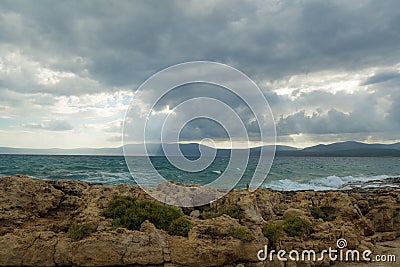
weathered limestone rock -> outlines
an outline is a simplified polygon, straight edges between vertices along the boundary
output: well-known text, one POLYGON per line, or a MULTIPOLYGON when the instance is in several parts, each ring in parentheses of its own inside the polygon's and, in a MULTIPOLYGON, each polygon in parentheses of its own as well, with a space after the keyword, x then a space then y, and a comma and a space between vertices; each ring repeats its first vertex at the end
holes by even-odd
POLYGON ((294 216, 301 217, 305 216, 305 212, 304 211, 299 209, 290 208, 286 210, 283 214, 284 217, 290 216, 294 216))
MULTIPOLYGON (((266 189, 259 189, 254 192, 243 190, 236 190, 211 204, 208 208, 219 211, 226 207, 236 207, 240 213, 240 220, 224 215, 209 219, 202 219, 203 208, 184 210, 193 224, 188 237, 172 236, 145 220, 139 231, 133 231, 122 228, 113 229, 111 220, 101 216, 101 212, 116 195, 128 195, 140 199, 152 199, 138 187, 125 185, 113 186, 90 185, 77 181, 50 181, 36 180, 22 175, 0 178, 0 266, 121 266, 125 265, 156 266, 300 266, 354 266, 350 265, 335 264, 324 258, 323 262, 279 262, 275 256, 272 262, 258 262, 256 253, 269 242, 262 233, 261 226, 271 220, 281 222, 289 215, 302 218, 310 223, 309 235, 290 237, 283 232, 276 244, 277 249, 292 250, 314 249, 318 253, 330 246, 335 247, 337 239, 342 238, 347 239, 347 248, 363 250, 369 249, 377 253, 392 253, 398 255, 400 251, 400 189, 393 188, 374 190, 362 190, 315 192, 310 191, 298 192, 276 192, 266 189), (73 223, 90 225, 97 230, 77 242, 68 237, 68 229, 73 223), (323 218, 313 217, 310 210, 315 207, 321 210, 323 218)), ((357 266, 375 266, 365 263, 357 266)))
POLYGON ((171 256, 171 262, 180 266, 221 266, 231 264, 235 262, 257 262, 257 253, 268 241, 262 234, 260 230, 256 231, 247 230, 250 236, 248 240, 241 240, 231 234, 231 230, 242 226, 235 220, 225 215, 220 217, 199 222, 190 230, 188 238, 171 236, 168 242, 170 246, 171 256))
POLYGON ((21 232, 18 234, 6 234, 0 237, 0 265, 5 266, 22 266, 25 253, 34 242, 36 238, 32 233, 26 232, 21 232))
POLYGON ((38 180, 34 180, 25 176, 19 175, 12 177, 5 177, 1 179, 0 196, 0 219, 14 220, 23 219, 33 216, 42 216, 59 205, 64 193, 49 185, 38 180))
POLYGON ((190 216, 197 218, 200 216, 200 211, 198 210, 193 210, 190 214, 190 216))

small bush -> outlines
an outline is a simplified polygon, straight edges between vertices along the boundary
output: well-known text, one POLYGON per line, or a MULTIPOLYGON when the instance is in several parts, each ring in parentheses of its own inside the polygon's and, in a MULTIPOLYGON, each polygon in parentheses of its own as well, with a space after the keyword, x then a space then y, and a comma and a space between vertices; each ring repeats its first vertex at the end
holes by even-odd
POLYGON ((174 207, 164 205, 153 201, 143 200, 140 201, 128 196, 118 196, 113 199, 101 214, 107 218, 113 218, 113 227, 123 227, 132 230, 139 230, 142 223, 146 220, 148 220, 155 225, 158 229, 162 229, 168 231, 171 223, 183 215, 182 211, 174 207))
POLYGON ((225 207, 221 207, 216 210, 213 210, 210 208, 203 211, 202 216, 203 219, 209 219, 219 217, 225 214, 231 217, 232 218, 238 219, 240 221, 243 217, 243 212, 238 206, 234 205, 233 206, 225 207))
POLYGON ((201 234, 206 236, 210 236, 214 238, 221 236, 221 234, 218 230, 217 227, 213 226, 209 226, 205 228, 201 231, 201 234))
POLYGON ((286 235, 293 237, 298 236, 302 236, 310 231, 311 226, 309 222, 308 221, 297 216, 289 216, 285 218, 284 219, 283 226, 283 230, 288 234, 286 235))
POLYGON ((310 212, 311 210, 311 215, 316 219, 324 219, 322 220, 326 221, 328 217, 326 213, 325 212, 321 210, 321 208, 314 206, 312 208, 311 206, 310 212))
POLYGON ((227 208, 222 210, 222 214, 225 214, 233 218, 240 220, 243 218, 243 211, 237 206, 231 206, 227 208))
POLYGON ((231 227, 228 232, 228 236, 244 241, 250 242, 250 241, 254 240, 254 238, 245 227, 241 226, 237 227, 231 227))
POLYGON ((271 222, 270 223, 264 224, 262 228, 262 232, 265 237, 268 238, 269 242, 269 245, 272 246, 276 245, 277 242, 282 234, 283 228, 281 223, 271 222))
POLYGON ((109 203, 107 209, 103 210, 102 215, 108 218, 118 218, 123 217, 126 213, 127 210, 134 207, 135 205, 135 199, 129 196, 115 196, 113 200, 109 203))
POLYGON ((90 235, 95 230, 94 227, 88 225, 82 224, 83 225, 77 224, 73 224, 69 227, 68 232, 68 237, 72 239, 74 241, 78 241, 90 235))
POLYGON ((221 216, 216 213, 217 212, 213 212, 208 210, 204 210, 201 214, 201 218, 204 219, 208 219, 215 218, 219 216, 221 216))
POLYGON ((182 236, 187 237, 189 232, 191 228, 191 222, 187 219, 185 217, 181 217, 172 221, 169 227, 168 232, 171 235, 182 236))
POLYGON ((335 207, 329 206, 321 206, 320 208, 323 213, 326 214, 327 218, 327 220, 331 220, 335 219, 336 215, 335 217, 336 210, 335 207))

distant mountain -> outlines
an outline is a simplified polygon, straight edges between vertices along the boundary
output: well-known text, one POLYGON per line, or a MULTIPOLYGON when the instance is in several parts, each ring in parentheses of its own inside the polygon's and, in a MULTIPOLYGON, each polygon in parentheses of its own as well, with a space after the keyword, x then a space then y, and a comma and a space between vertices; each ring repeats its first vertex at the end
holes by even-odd
POLYGON ((162 155, 162 156, 166 155, 173 156, 178 156, 182 154, 185 156, 190 157, 197 157, 201 155, 200 150, 204 152, 207 155, 212 155, 216 152, 213 148, 203 145, 196 143, 191 143, 187 144, 179 144, 179 148, 181 153, 177 150, 177 146, 172 144, 164 144, 164 148, 160 146, 159 153, 158 155, 162 155))
MULTIPOLYGON (((289 146, 276 145, 276 156, 316 156, 320 157, 335 156, 337 157, 344 156, 352 157, 357 156, 362 157, 383 156, 400 157, 400 143, 390 144, 368 144, 353 141, 339 142, 326 145, 322 144, 301 149, 289 146)), ((119 156, 123 155, 124 150, 128 156, 142 156, 146 154, 153 156, 164 156, 166 150, 169 156, 179 156, 178 151, 173 150, 175 146, 165 143, 164 148, 159 144, 147 144, 145 151, 143 145, 134 144, 130 144, 123 147, 111 148, 90 148, 68 149, 32 149, 18 148, 0 147, 0 154, 21 154, 44 155, 104 155, 119 156)), ((211 156, 215 153, 220 157, 226 157, 230 156, 233 150, 229 149, 216 149, 195 143, 180 144, 179 148, 183 155, 190 157, 200 157, 200 150, 211 156)), ((262 150, 267 151, 273 149, 273 146, 264 146, 262 147, 255 147, 250 149, 250 156, 258 156, 262 150)), ((236 153, 247 155, 247 149, 234 149, 236 153)))
POLYGON ((326 145, 321 144, 303 149, 302 151, 307 152, 326 152, 341 151, 348 150, 367 149, 396 149, 395 146, 398 145, 399 150, 400 148, 400 147, 399 143, 390 145, 382 144, 366 144, 361 142, 351 141, 345 141, 347 142, 342 142, 334 143, 326 145))
MULTIPOLYGON (((189 144, 180 144, 179 146, 181 150, 183 155, 191 157, 200 157, 200 149, 207 155, 213 155, 214 151, 216 152, 216 155, 220 157, 229 157, 232 151, 231 149, 217 149, 216 151, 213 148, 195 143, 191 143, 189 144)), ((250 156, 256 156, 260 154, 261 149, 268 150, 274 148, 271 146, 265 146, 261 147, 255 147, 250 149, 250 156)), ((294 147, 277 145, 276 147, 276 151, 297 151, 298 149, 294 147)), ((245 154, 247 153, 247 149, 234 149, 236 152, 245 154)), ((170 156, 177 156, 178 154, 173 153, 169 153, 170 156)), ((160 149, 160 155, 165 155, 162 149, 160 149)), ((169 145, 165 145, 168 149, 169 145)))
POLYGON ((280 145, 276 145, 276 151, 296 151, 300 149, 295 147, 290 146, 280 145))
POLYGON ((329 156, 346 157, 356 157, 354 156, 362 157, 385 156, 389 156, 400 157, 400 143, 392 144, 368 144, 360 142, 351 141, 342 142, 334 143, 326 145, 322 144, 310 147, 305 148, 301 150, 293 151, 282 151, 277 155, 286 156, 318 156, 325 157, 329 156))
POLYGON ((397 143, 390 145, 393 149, 399 149, 400 151, 400 142, 398 143, 397 143))
POLYGON ((275 153, 278 156, 286 156, 309 157, 400 157, 400 150, 396 149, 376 149, 365 148, 361 149, 342 150, 336 151, 321 151, 317 152, 313 151, 306 152, 302 150, 298 151, 284 151, 275 153))

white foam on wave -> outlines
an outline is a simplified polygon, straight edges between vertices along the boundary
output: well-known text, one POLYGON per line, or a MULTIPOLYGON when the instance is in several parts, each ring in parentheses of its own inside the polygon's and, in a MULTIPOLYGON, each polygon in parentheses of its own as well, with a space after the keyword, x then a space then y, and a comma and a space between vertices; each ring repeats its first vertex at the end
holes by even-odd
POLYGON ((312 185, 311 185, 307 183, 303 183, 287 179, 283 179, 283 180, 272 181, 264 186, 264 187, 274 189, 272 190, 284 191, 288 191, 309 190, 314 190, 319 191, 326 190, 330 190, 330 188, 312 185))
MULTIPOLYGON (((360 177, 346 176, 342 177, 336 176, 330 176, 321 178, 317 178, 309 181, 300 182, 302 181, 295 181, 287 179, 271 181, 263 186, 269 188, 280 191, 286 191, 309 190, 321 191, 328 190, 339 190, 348 189, 352 187, 370 187, 372 186, 363 184, 369 181, 381 181, 385 179, 391 178, 400 177, 400 175, 395 176, 383 175, 377 175, 379 176, 360 177)), ((379 185, 382 186, 382 184, 379 185)))

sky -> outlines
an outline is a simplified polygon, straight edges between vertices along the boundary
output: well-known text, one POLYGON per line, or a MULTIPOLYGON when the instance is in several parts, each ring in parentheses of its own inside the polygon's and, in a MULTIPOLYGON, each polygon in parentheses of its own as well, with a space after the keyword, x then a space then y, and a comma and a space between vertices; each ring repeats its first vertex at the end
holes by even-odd
MULTIPOLYGON (((400 1, 346 1, 322 1, 317 0, 269 1, 60 1, 0 1, 0 146, 10 147, 41 148, 116 147, 121 145, 121 128, 127 110, 136 90, 148 77, 169 66, 188 61, 212 61, 227 64, 245 73, 259 86, 270 105, 275 121, 277 133, 277 143, 299 147, 350 140, 366 142, 394 143, 400 140, 400 1)), ((222 145, 226 134, 213 122, 201 120, 184 128, 181 141, 193 141, 203 138, 213 138, 222 145)), ((196 95, 202 85, 182 87, 180 93, 172 94, 156 107, 161 114, 189 96, 196 95)), ((222 98, 242 115, 247 116, 238 100, 228 94, 222 98)), ((220 88, 205 85, 201 92, 211 95, 224 95, 220 88)))

